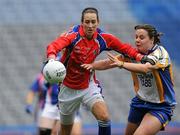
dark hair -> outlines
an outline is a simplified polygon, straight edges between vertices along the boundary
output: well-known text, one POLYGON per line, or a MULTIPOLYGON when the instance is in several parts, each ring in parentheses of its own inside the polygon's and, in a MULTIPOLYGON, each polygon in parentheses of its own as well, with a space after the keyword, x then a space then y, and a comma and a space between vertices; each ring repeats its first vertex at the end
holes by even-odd
POLYGON ((162 34, 164 33, 157 32, 156 28, 153 26, 148 24, 144 24, 142 25, 138 25, 134 27, 135 30, 142 29, 146 30, 147 31, 150 38, 150 39, 154 38, 154 44, 160 44, 160 36, 164 35, 162 34))
POLYGON ((96 8, 92 7, 89 7, 85 8, 82 12, 81 21, 82 23, 84 19, 84 15, 87 13, 94 13, 98 16, 97 17, 98 22, 99 20, 98 10, 96 8))

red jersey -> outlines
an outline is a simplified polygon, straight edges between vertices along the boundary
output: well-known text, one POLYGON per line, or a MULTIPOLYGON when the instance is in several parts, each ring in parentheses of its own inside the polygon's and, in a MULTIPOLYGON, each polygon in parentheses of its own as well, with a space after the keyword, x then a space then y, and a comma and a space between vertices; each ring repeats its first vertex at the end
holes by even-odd
POLYGON ((67 73, 65 78, 63 82, 63 84, 70 88, 79 90, 84 89, 88 87, 91 75, 91 72, 85 69, 80 66, 82 64, 88 64, 93 63, 95 59, 102 51, 107 50, 114 50, 127 55, 132 58, 136 59, 140 59, 140 54, 130 45, 122 43, 118 38, 111 34, 103 32, 101 29, 97 28, 97 30, 94 34, 92 39, 88 40, 85 36, 85 34, 81 25, 78 25, 73 27, 70 31, 62 35, 48 45, 47 50, 47 56, 54 54, 55 55, 64 48, 66 48, 65 51, 64 56, 63 54, 61 62, 62 61, 66 67, 67 73))

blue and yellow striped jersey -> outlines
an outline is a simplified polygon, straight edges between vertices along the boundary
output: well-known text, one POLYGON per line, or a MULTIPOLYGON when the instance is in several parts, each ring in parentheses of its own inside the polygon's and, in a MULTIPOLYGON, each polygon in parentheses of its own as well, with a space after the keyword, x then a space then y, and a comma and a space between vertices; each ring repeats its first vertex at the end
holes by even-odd
MULTIPOLYGON (((134 83, 135 92, 137 93, 138 97, 145 101, 151 102, 154 103, 158 103, 167 102, 167 103, 172 105, 176 104, 174 86, 173 75, 172 68, 172 64, 168 53, 163 46, 155 45, 151 50, 148 55, 149 58, 152 59, 159 68, 150 72, 146 73, 147 74, 131 72, 134 83)), ((136 61, 131 61, 134 62, 136 61)))

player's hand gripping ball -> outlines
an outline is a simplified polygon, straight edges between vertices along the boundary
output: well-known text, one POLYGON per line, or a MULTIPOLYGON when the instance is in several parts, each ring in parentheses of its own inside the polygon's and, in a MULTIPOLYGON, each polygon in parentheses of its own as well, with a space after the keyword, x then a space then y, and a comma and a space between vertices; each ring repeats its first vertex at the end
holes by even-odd
POLYGON ((63 81, 66 75, 66 69, 64 65, 59 61, 57 61, 52 59, 50 60, 49 60, 47 64, 44 66, 43 70, 43 74, 45 78, 49 83, 53 84, 57 84, 63 81))

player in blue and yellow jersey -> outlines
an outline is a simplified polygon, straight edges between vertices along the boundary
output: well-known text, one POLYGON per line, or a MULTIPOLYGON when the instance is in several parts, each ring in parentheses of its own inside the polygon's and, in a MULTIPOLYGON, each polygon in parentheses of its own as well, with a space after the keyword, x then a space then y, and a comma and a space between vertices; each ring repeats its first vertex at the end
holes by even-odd
POLYGON ((136 95, 131 102, 128 120, 128 122, 125 133, 127 135, 141 135, 139 134, 148 135, 154 135, 165 127, 171 119, 176 104, 173 78, 172 69, 172 63, 168 53, 164 47, 160 45, 160 39, 161 33, 158 33, 155 27, 147 24, 143 25, 139 25, 135 26, 135 43, 139 52, 145 55, 149 58, 148 61, 144 61, 144 63, 140 63, 136 61, 131 59, 129 61, 120 60, 120 57, 112 55, 113 54, 108 54, 110 61, 106 60, 102 60, 98 62, 94 63, 90 65, 81 65, 87 69, 107 69, 113 67, 119 67, 131 71, 135 89, 136 95))

